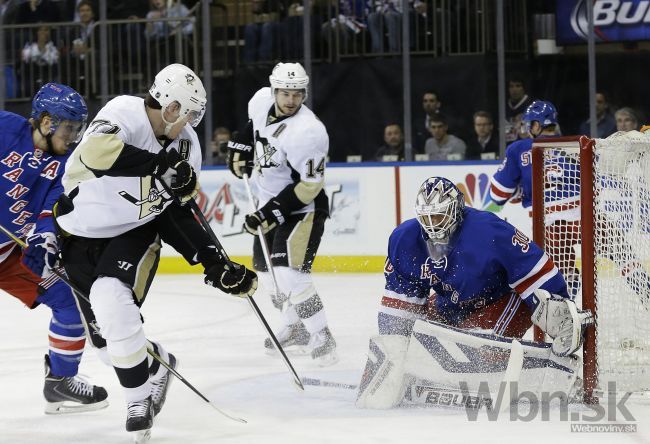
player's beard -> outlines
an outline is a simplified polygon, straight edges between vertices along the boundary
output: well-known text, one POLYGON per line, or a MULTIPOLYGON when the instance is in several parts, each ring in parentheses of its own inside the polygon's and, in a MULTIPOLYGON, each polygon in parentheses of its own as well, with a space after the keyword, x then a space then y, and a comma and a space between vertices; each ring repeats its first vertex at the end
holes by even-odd
POLYGON ((445 241, 443 241, 428 239, 426 243, 429 255, 434 261, 438 261, 444 258, 447 254, 450 249, 449 246, 448 239, 445 241))

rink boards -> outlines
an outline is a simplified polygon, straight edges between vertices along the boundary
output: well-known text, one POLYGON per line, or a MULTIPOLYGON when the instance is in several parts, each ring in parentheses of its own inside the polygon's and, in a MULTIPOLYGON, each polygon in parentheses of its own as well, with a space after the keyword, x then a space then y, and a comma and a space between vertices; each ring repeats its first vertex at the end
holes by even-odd
MULTIPOLYGON (((456 183, 465 195, 466 204, 475 208, 491 211, 508 220, 527 234, 531 233, 531 222, 527 212, 518 204, 508 204, 504 207, 494 206, 489 197, 489 181, 499 165, 498 161, 476 162, 446 162, 329 164, 326 174, 326 192, 329 198, 331 216, 325 226, 325 231, 314 266, 314 271, 331 272, 380 272, 383 267, 388 238, 393 229, 401 222, 414 217, 413 206, 417 191, 424 180, 432 176, 444 176, 456 183)), ((250 212, 250 205, 243 182, 233 176, 226 167, 210 167, 202 170, 200 178, 201 192, 197 199, 212 227, 232 259, 250 265, 253 237, 242 230, 244 216, 250 212)), ((168 245, 162 249, 160 271, 167 273, 201 272, 200 267, 191 267, 168 245)))

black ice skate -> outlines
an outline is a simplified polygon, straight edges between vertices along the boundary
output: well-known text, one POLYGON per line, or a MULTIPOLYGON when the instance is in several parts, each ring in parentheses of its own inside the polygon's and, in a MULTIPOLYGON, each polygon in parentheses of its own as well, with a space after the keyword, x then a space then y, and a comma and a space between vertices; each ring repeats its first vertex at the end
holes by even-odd
POLYGON ((138 444, 144 443, 148 441, 151 435, 151 429, 153 425, 154 417, 154 410, 152 398, 153 397, 149 396, 142 401, 129 402, 127 406, 127 410, 126 431, 133 433, 134 442, 138 444))
POLYGON ((108 406, 107 393, 103 387, 95 386, 76 376, 70 377, 56 376, 51 373, 51 368, 49 356, 45 354, 45 379, 43 393, 46 400, 45 414, 58 414, 98 410, 108 406))
MULTIPOLYGON (((307 347, 309 343, 310 337, 309 333, 301 322, 285 326, 281 331, 276 334, 276 337, 285 352, 292 352, 298 354, 306 354, 308 351, 307 347)), ((275 347, 271 338, 265 338, 264 346, 268 354, 276 352, 275 347)))
MULTIPOLYGON (((169 370, 165 369, 165 373, 161 378, 151 382, 152 387, 151 392, 151 396, 153 401, 154 415, 158 415, 160 412, 165 402, 167 392, 173 378, 173 374, 169 370)), ((171 368, 176 369, 177 363, 175 356, 170 352, 168 355, 168 363, 171 368)))
POLYGON ((335 364, 338 360, 338 356, 336 352, 336 343, 328 327, 326 327, 311 336, 309 343, 309 347, 311 350, 311 355, 314 360, 317 361, 320 366, 327 366, 335 364))

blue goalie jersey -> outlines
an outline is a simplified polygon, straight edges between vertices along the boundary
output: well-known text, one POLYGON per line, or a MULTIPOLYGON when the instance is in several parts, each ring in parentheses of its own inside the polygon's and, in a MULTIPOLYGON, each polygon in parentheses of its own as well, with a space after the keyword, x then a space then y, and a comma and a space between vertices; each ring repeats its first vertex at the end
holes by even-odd
POLYGON ((470 314, 516 291, 532 311, 538 302, 532 291, 540 288, 564 297, 568 297, 565 281, 551 259, 525 235, 510 224, 492 213, 465 207, 463 221, 450 240, 448 254, 437 262, 430 257, 425 237, 417 220, 413 219, 406 221, 396 228, 390 236, 387 259, 384 271, 386 282, 379 315, 380 333, 383 324, 394 325, 399 319, 412 322, 416 319, 425 317, 429 295, 435 291, 435 311, 451 325, 456 325, 470 314))
MULTIPOLYGON (((54 231, 51 213, 55 202, 62 192, 61 178, 67 156, 53 156, 34 147, 32 136, 32 127, 28 120, 10 112, 0 111, 0 187, 2 203, 2 209, 0 213, 0 224, 20 237, 24 237, 38 222, 38 231, 54 231)), ((0 232, 0 247, 8 246, 14 243, 4 234, 0 232)), ((4 260, 8 252, 5 247, 0 255, 0 260, 4 260)))

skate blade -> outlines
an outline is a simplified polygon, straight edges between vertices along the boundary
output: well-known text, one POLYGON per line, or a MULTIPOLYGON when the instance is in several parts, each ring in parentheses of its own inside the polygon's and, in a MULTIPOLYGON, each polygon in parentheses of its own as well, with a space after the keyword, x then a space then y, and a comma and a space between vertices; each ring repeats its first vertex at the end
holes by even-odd
POLYGON ((336 364, 339 360, 338 353, 337 355, 336 351, 333 351, 325 355, 315 358, 314 359, 315 362, 321 367, 325 367, 330 366, 336 364))
POLYGON ((59 414, 65 414, 86 412, 100 410, 106 408, 109 404, 107 400, 104 400, 99 402, 91 404, 83 404, 66 401, 56 402, 47 402, 45 408, 45 414, 50 414, 54 415, 59 414))
POLYGON ((151 429, 145 429, 147 430, 142 430, 131 432, 134 439, 134 443, 137 444, 143 444, 149 441, 151 437, 151 429))
MULTIPOLYGON (((306 346, 302 346, 292 345, 287 347, 283 347, 285 354, 289 356, 303 356, 309 354, 309 348, 306 346)), ((279 354, 275 347, 271 349, 265 348, 265 353, 270 356, 278 356, 279 354)))

